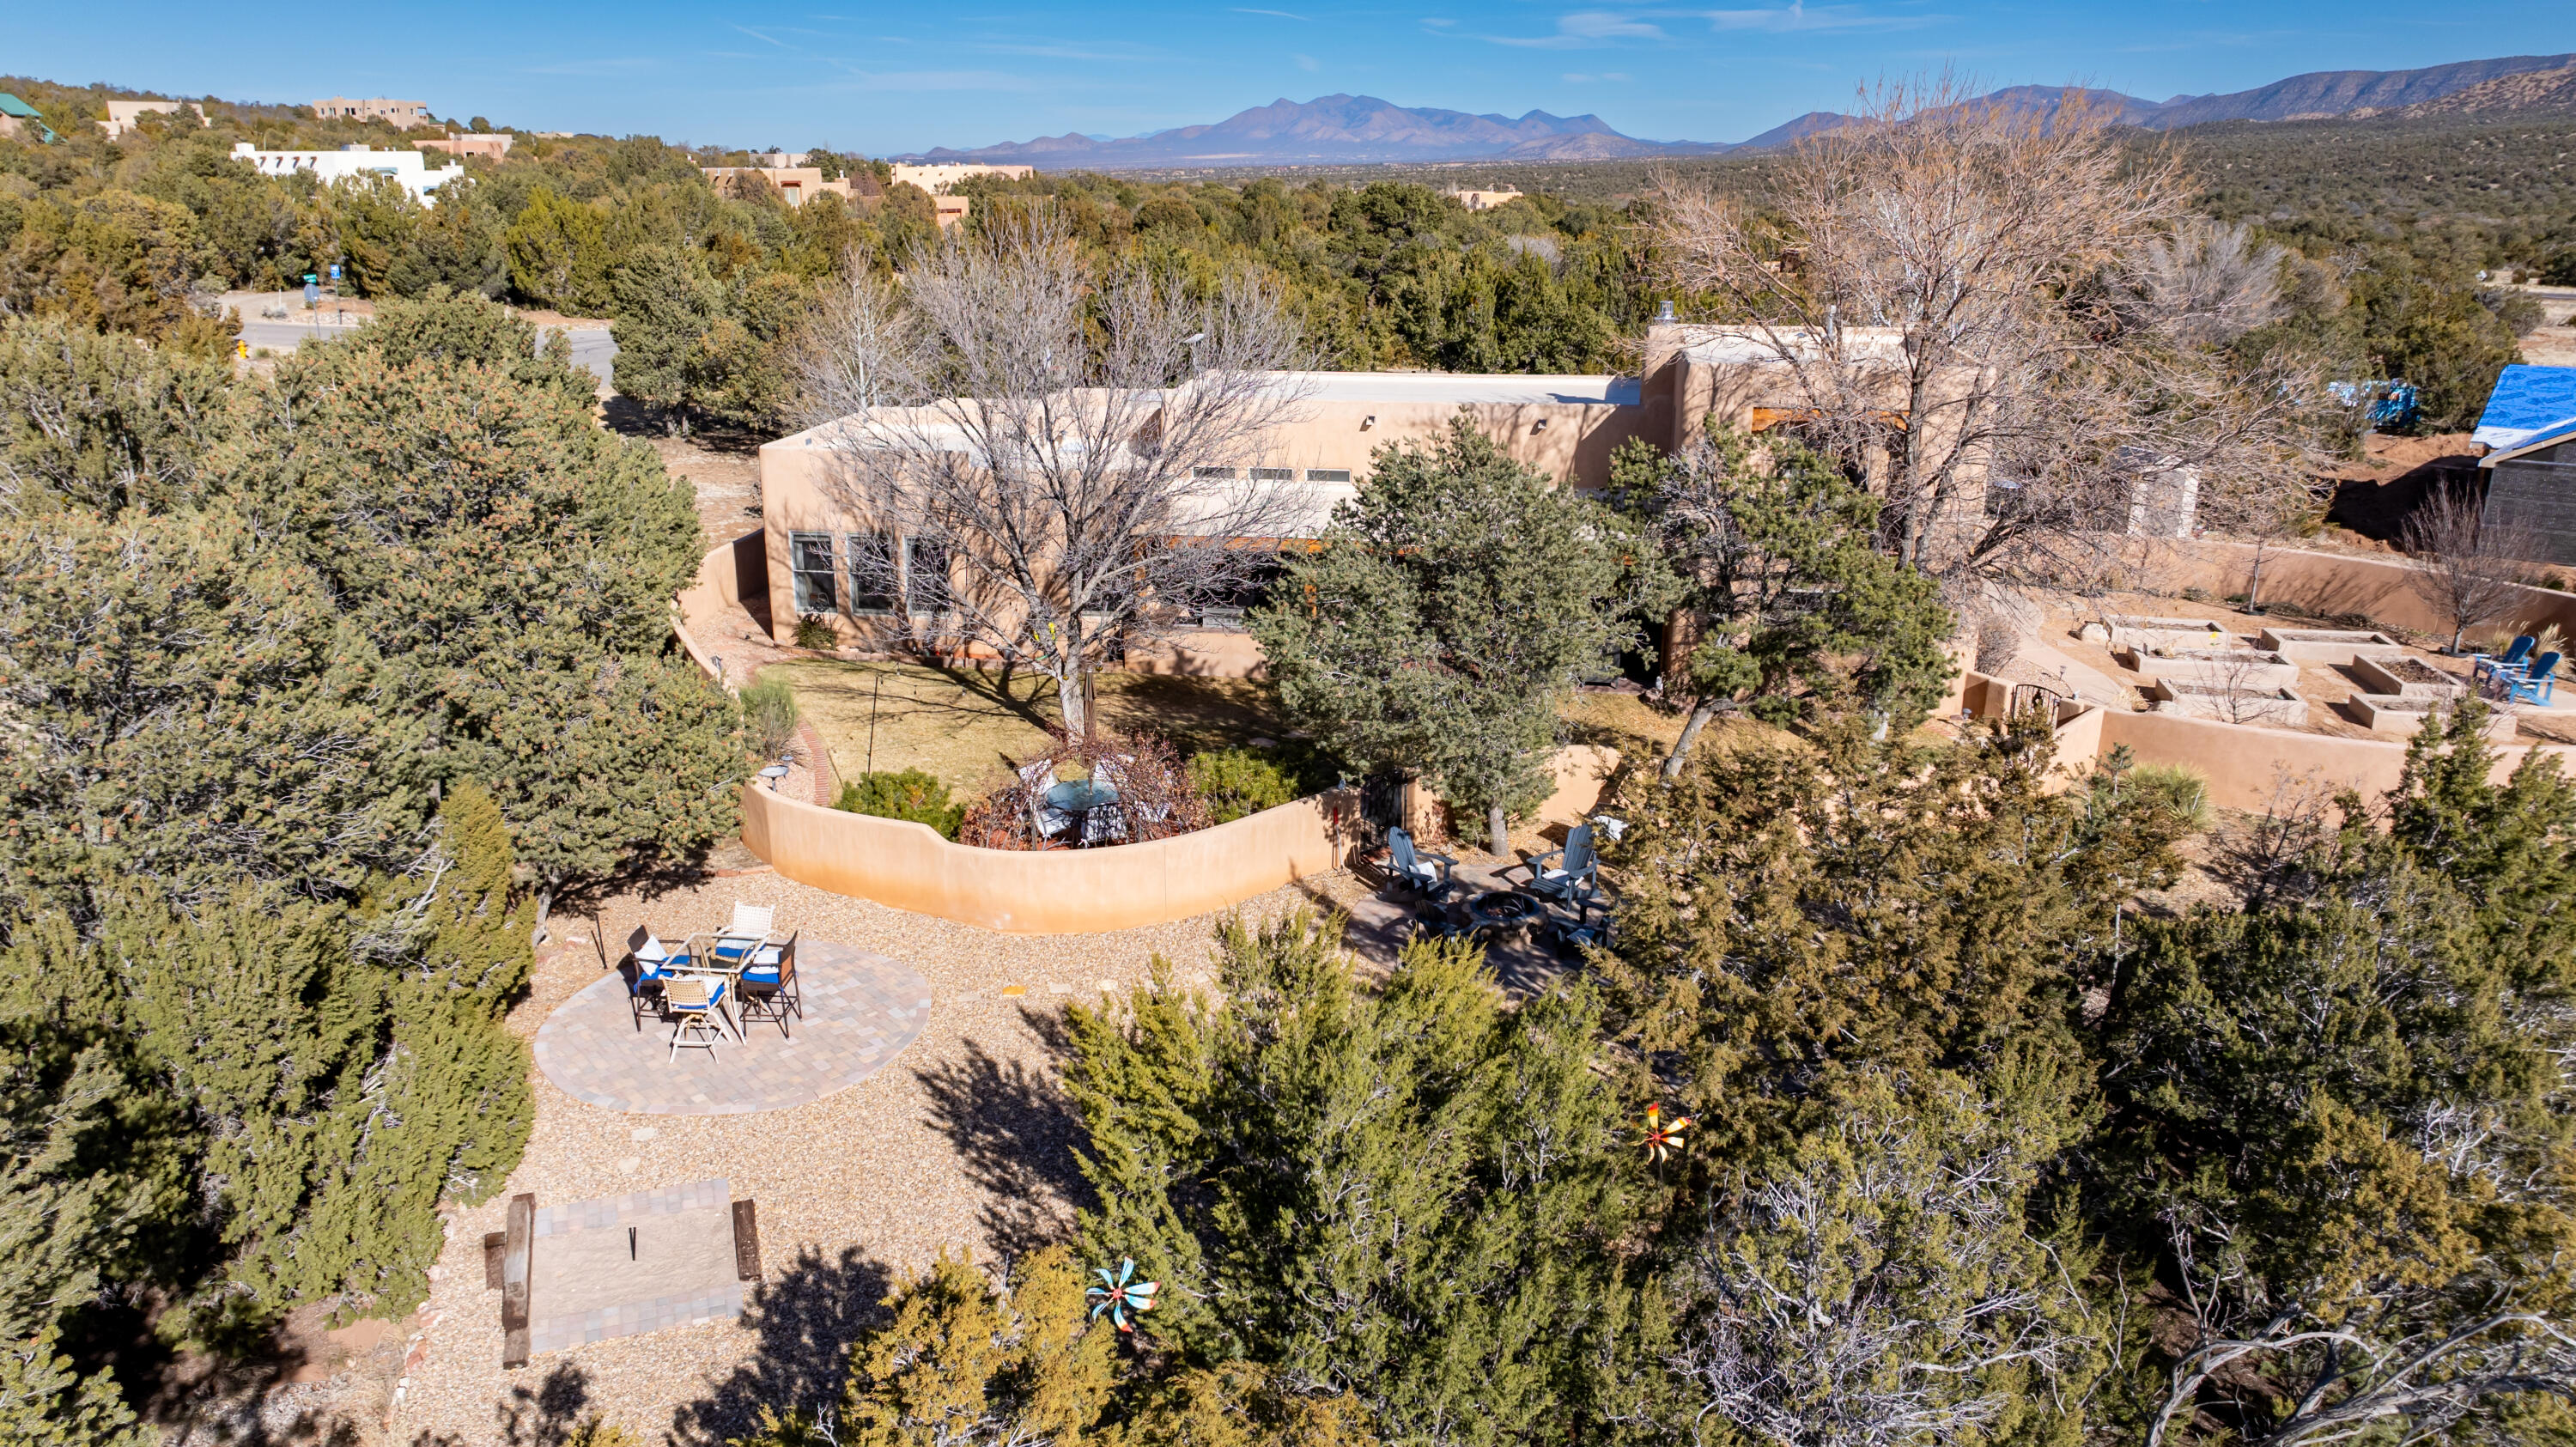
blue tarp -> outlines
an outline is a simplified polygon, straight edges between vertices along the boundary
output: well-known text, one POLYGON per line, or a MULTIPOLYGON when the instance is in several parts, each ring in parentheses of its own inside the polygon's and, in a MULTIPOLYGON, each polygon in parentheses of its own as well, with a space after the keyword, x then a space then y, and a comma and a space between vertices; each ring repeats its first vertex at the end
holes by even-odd
POLYGON ((2497 450, 2511 450, 2564 434, 2576 433, 2576 367, 2553 367, 2515 364, 2503 368, 2472 439, 2497 450))

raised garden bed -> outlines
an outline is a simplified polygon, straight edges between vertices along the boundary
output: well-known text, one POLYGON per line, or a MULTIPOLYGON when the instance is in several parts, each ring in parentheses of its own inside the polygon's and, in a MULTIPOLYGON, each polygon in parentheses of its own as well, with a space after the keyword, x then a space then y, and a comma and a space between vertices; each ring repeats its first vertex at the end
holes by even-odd
POLYGON ((2128 655, 2128 665, 2147 680, 2172 679, 2188 683, 2246 688, 2288 688, 2297 682, 2299 667, 2278 654, 2252 648, 2219 648, 2175 649, 2162 654, 2134 649, 2128 655))
POLYGON ((2102 619, 2109 629, 2108 645, 2114 650, 2147 651, 2196 648, 2225 647, 2232 638, 2218 622, 2208 619, 2109 614, 2102 619))
POLYGON ((2306 726, 2308 706, 2302 696, 2287 688, 2233 688, 2162 679, 2150 684, 2148 692, 2154 711, 2239 724, 2293 728, 2306 726))
MULTIPOLYGON (((2441 700, 2386 694, 2356 694, 2349 701, 2349 706, 2362 724, 2376 733, 2410 736, 2420 731, 2441 700)), ((2509 743, 2516 737, 2517 723, 2509 711, 2498 707, 2481 732, 2488 742, 2509 743)))
POLYGON ((2417 658, 2406 656, 2387 658, 2364 656, 2355 659, 2351 667, 2372 695, 2393 695, 2408 699, 2434 700, 2455 699, 2466 695, 2471 690, 2467 681, 2417 658))
POLYGON ((2296 664, 2349 665, 2359 658, 2387 659, 2404 656, 2405 646, 2387 635, 2374 631, 2266 628, 2258 636, 2258 648, 2277 653, 2296 664))

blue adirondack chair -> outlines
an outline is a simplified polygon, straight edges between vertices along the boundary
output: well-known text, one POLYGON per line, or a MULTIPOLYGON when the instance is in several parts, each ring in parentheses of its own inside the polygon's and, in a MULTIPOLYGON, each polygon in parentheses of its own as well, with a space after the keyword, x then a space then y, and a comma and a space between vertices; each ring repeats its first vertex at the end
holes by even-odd
POLYGON ((2506 652, 2501 655, 2473 654, 2473 679, 2482 678, 2500 671, 2518 671, 2529 656, 2537 641, 2533 635, 2519 635, 2514 639, 2506 652))
POLYGON ((2561 659, 2560 653, 2554 651, 2542 654, 2520 675, 2498 674, 2506 686, 2512 701, 2548 705, 2554 694, 2554 672, 2561 659))

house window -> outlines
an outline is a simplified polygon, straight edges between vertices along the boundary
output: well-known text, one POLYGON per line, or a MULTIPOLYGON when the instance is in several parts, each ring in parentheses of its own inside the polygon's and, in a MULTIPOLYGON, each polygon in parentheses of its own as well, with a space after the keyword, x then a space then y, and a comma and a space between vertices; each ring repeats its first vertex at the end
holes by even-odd
POLYGON ((1296 473, 1294 469, 1282 468, 1251 468, 1250 473, 1251 479, 1267 481, 1287 481, 1294 480, 1296 473))
POLYGON ((917 614, 939 612, 947 603, 950 558, 947 544, 935 539, 908 536, 904 541, 906 550, 905 595, 909 611, 917 614))
POLYGON ((899 583, 895 550, 897 540, 888 534, 855 533, 848 536, 851 610, 860 614, 890 614, 894 611, 899 583))
POLYGON ((1318 483, 1350 483, 1353 475, 1349 469, 1308 469, 1305 475, 1307 481, 1318 483))
POLYGON ((791 564, 793 573, 795 609, 801 615, 830 613, 837 610, 836 567, 832 534, 791 532, 791 564))
POLYGON ((1275 551, 1252 562, 1242 575, 1212 593, 1196 611, 1195 621, 1202 628, 1220 631, 1243 631, 1246 611, 1261 602, 1284 570, 1284 563, 1275 551))
POLYGON ((1193 478, 1201 480, 1230 480, 1236 478, 1238 470, 1229 467, 1199 466, 1192 469, 1193 478))

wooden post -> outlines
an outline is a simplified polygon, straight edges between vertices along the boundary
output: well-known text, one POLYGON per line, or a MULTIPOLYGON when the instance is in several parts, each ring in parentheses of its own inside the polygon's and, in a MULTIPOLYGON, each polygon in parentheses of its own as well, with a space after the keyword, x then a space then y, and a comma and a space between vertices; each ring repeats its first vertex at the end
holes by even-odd
POLYGON ((503 1291, 502 1324, 505 1336, 503 1365, 506 1369, 526 1365, 530 1355, 529 1332, 535 1197, 530 1192, 513 1196, 508 1205, 503 1252, 503 1291))
POLYGON ((731 1202, 734 1252, 738 1280, 757 1283, 761 1278, 756 1208, 756 1203, 750 1199, 731 1202))

